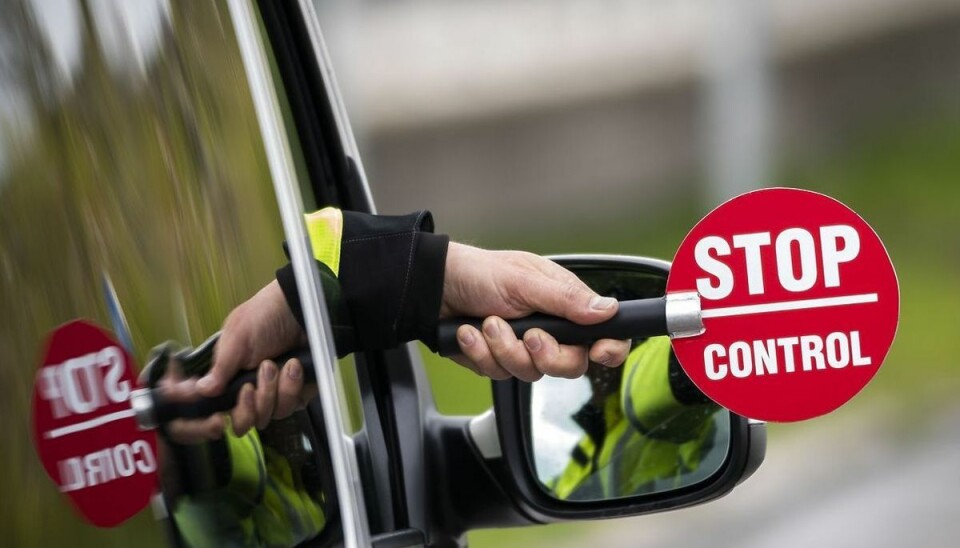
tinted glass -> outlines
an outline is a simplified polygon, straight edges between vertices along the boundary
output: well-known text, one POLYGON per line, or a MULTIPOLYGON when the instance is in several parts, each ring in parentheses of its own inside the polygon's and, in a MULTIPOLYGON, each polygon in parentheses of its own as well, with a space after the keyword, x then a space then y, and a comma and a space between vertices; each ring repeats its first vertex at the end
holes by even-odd
MULTIPOLYGON (((128 326, 131 354, 142 364, 152 346, 170 339, 184 346, 196 345, 220 327, 228 312, 274 278, 274 270, 286 262, 282 249, 283 234, 258 127, 229 14, 223 2, 123 2, 3 0, 0 4, 0 245, 0 422, 5 438, 0 464, 5 496, 0 498, 0 527, 6 545, 162 545, 165 539, 147 511, 117 531, 98 530, 81 523, 40 467, 29 440, 29 399, 42 344, 49 331, 73 318, 87 318, 119 334, 127 329, 109 311, 106 287, 112 285, 128 326)), ((167 461, 177 465, 166 473, 169 509, 190 544, 255 543, 290 544, 323 529, 325 508, 317 474, 316 444, 302 415, 232 444, 201 446, 186 456, 169 451, 167 461), (260 475, 239 478, 240 461, 249 457, 260 475), (239 454, 240 442, 255 448, 253 456, 239 454)))

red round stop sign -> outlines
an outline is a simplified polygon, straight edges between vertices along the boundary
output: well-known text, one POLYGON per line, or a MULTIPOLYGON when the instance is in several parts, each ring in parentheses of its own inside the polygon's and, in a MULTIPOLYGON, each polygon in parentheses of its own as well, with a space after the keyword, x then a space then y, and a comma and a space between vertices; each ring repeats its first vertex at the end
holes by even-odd
POLYGON ((700 294, 704 333, 698 336, 673 340, 675 354, 691 380, 713 401, 745 417, 772 421, 799 421, 825 414, 844 404, 868 383, 883 361, 894 338, 899 316, 898 282, 889 257, 880 239, 861 217, 840 202, 821 194, 797 189, 776 188, 750 192, 726 202, 702 219, 684 239, 674 259, 666 292, 696 291, 700 294))
POLYGON ((130 393, 137 387, 131 357, 107 332, 88 322, 77 320, 59 327, 51 335, 36 379, 33 396, 33 421, 35 446, 45 469, 61 491, 69 496, 86 520, 97 526, 110 527, 121 523, 146 507, 157 484, 157 444, 154 432, 139 430, 129 402, 130 393))

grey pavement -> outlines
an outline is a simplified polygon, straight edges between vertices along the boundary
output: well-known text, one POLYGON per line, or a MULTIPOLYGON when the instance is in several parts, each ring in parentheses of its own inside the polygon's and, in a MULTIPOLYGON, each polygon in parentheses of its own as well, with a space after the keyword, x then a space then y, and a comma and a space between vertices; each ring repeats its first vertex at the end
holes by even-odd
POLYGON ((812 547, 931 548, 960 546, 960 412, 954 410, 916 428, 891 428, 892 418, 884 407, 870 412, 847 413, 843 412, 802 425, 783 425, 771 433, 766 461, 755 475, 723 499, 699 507, 652 516, 600 522, 569 545, 581 544, 588 539, 591 545, 609 547, 805 548, 812 547))

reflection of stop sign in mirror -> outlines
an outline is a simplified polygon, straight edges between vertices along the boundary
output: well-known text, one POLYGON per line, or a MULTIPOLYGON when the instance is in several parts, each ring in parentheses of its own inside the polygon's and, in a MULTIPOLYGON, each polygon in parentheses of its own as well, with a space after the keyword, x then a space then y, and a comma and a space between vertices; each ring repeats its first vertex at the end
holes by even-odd
POLYGON ((51 336, 36 380, 33 397, 34 442, 44 467, 61 492, 66 493, 89 522, 102 527, 117 525, 137 513, 147 505, 156 486, 156 475, 158 466, 155 434, 138 429, 128 398, 136 385, 131 357, 121 346, 98 327, 83 321, 74 321, 58 328, 51 336))
POLYGON ((675 257, 667 286, 668 293, 696 290, 700 294, 705 334, 673 340, 675 352, 687 374, 703 392, 723 406, 751 418, 778 421, 798 421, 829 413, 853 397, 875 375, 893 340, 900 312, 897 278, 882 242, 862 218, 838 201, 817 193, 793 189, 765 189, 735 197, 709 214, 686 236, 675 257))

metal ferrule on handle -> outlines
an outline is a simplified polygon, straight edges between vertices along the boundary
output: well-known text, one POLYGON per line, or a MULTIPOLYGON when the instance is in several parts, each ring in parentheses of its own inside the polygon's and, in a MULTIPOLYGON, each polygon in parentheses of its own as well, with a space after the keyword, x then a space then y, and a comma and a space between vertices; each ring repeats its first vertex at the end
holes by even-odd
POLYGON ((666 319, 668 333, 671 339, 693 337, 703 334, 705 330, 702 319, 701 299, 698 293, 694 291, 668 293, 666 297, 666 319))

